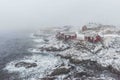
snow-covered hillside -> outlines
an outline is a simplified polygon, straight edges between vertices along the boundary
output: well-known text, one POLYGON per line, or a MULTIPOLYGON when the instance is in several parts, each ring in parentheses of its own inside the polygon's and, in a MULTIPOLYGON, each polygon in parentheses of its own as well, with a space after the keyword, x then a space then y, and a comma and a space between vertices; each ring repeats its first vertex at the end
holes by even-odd
MULTIPOLYGON (((31 63, 31 62, 32 61, 28 62, 31 58, 29 57, 27 61, 23 62, 20 60, 21 61, 16 61, 9 63, 5 69, 6 69, 11 72, 12 71, 18 71, 19 67, 21 70, 20 74, 21 73, 24 71, 22 70, 26 70, 25 72, 29 73, 34 73, 37 75, 33 76, 33 77, 37 77, 37 79, 44 80, 119 80, 120 70, 120 36, 119 32, 120 32, 119 28, 113 27, 115 26, 90 23, 90 24, 85 25, 87 26, 87 29, 84 31, 80 30, 83 28, 79 27, 76 27, 76 28, 69 26, 59 27, 55 27, 44 30, 41 30, 37 32, 32 34, 31 37, 36 45, 32 48, 29 48, 28 51, 32 52, 36 59, 31 63), (67 33, 71 32, 71 31, 76 33, 77 37, 78 38, 68 39, 69 40, 62 39, 58 39, 55 35, 59 32, 63 32, 67 33), (38 68, 41 67, 41 60, 44 59, 45 61, 45 66, 44 63, 43 62, 42 67, 47 66, 49 69, 50 67, 50 71, 48 70, 46 75, 43 76, 35 73, 36 71, 32 72, 32 69, 36 70, 37 69, 39 69, 37 72, 39 73, 40 71, 42 71, 38 68), (89 38, 93 38, 94 36, 94 34, 98 34, 101 38, 101 40, 97 42, 89 42, 91 41, 85 39, 86 34, 89 34, 86 36, 93 36, 89 38), (44 58, 36 56, 36 55, 45 53, 49 54, 53 56, 54 54, 54 57, 50 57, 50 59, 47 57, 44 58), (16 68, 13 70, 10 68, 12 67, 16 68), (29 70, 28 70, 30 66, 32 68, 29 70), (23 68, 24 66, 24 69, 21 69, 21 67, 23 68), (57 65, 58 63, 59 65, 59 66, 57 65)), ((43 72, 48 68, 45 67, 45 69, 43 72)), ((23 76, 24 76, 25 73, 23 73, 22 77, 23 76)))
MULTIPOLYGON (((86 25, 88 28, 89 29, 83 32, 82 32, 81 28, 78 27, 78 29, 71 27, 64 26, 63 28, 53 28, 52 31, 54 31, 50 34, 52 35, 48 34, 46 38, 44 38, 42 41, 40 36, 39 39, 33 41, 39 42, 43 42, 44 43, 43 45, 39 45, 37 46, 38 52, 42 50, 44 50, 50 52, 55 52, 52 54, 55 54, 64 58, 71 60, 69 61, 75 64, 78 63, 80 64, 81 62, 88 61, 94 61, 98 64, 102 66, 102 67, 109 68, 111 72, 118 74, 119 74, 120 70, 120 39, 120 35, 118 34, 120 30, 114 26, 98 24, 91 23, 86 25), (71 30, 76 32, 79 38, 77 38, 82 40, 82 42, 78 40, 68 41, 60 40, 56 39, 55 35, 55 32, 57 35, 57 32, 62 31, 70 32, 71 30), (84 34, 91 34, 91 36, 93 32, 100 35, 102 38, 102 42, 95 43, 91 43, 86 41, 84 41, 84 34), (45 39, 47 40, 45 41, 44 39, 45 39), (54 35, 52 34, 53 33, 54 33, 54 35), (59 52, 56 52, 57 51, 59 52)), ((106 78, 102 80, 106 80, 108 78, 106 78)), ((45 34, 43 35, 45 36, 45 34)))

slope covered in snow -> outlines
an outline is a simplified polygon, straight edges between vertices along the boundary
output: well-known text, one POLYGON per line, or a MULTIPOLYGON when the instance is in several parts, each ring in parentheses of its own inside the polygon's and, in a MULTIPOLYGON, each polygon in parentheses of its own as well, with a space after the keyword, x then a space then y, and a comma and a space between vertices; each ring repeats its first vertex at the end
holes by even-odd
POLYGON ((10 72, 20 72, 22 77, 29 76, 33 74, 35 75, 29 78, 33 79, 31 78, 41 78, 41 80, 47 80, 51 79, 56 80, 78 80, 76 79, 85 80, 119 80, 120 70, 120 33, 119 35, 120 30, 119 29, 109 25, 96 24, 90 23, 92 24, 85 25, 89 28, 87 30, 83 32, 79 27, 74 29, 74 28, 70 26, 66 26, 58 28, 59 27, 50 28, 46 30, 41 30, 33 34, 32 35, 33 42, 35 42, 35 44, 33 48, 30 48, 27 50, 33 53, 33 55, 32 57, 28 57, 23 60, 15 61, 8 63, 5 69, 9 71, 10 72), (56 34, 61 31, 68 33, 67 32, 75 31, 75 32, 77 35, 77 39, 69 40, 63 40, 65 39, 59 40, 61 39, 56 38, 56 34), (85 34, 89 34, 91 35, 94 33, 100 35, 100 36, 102 39, 101 41, 96 43, 85 40, 85 34), (34 65, 31 69, 27 69, 24 67, 15 67, 14 65, 20 62, 23 61, 26 63, 24 65, 29 67, 30 64, 28 63, 36 63, 37 67, 33 69, 34 65), (50 55, 46 57, 47 56, 42 57, 38 54, 44 55, 44 53, 50 54, 50 55), (46 69, 49 75, 43 75, 46 71, 46 69), (68 59, 63 62, 61 58, 68 59), (43 58, 45 61, 42 62, 43 58), (58 66, 56 68, 56 65, 60 65, 58 66), (61 57, 56 57, 59 56, 61 57), (57 79, 52 79, 55 78, 57 79))
MULTIPOLYGON (((87 42, 86 41, 80 42, 75 40, 71 41, 67 41, 57 40, 53 34, 51 36, 47 37, 48 39, 48 40, 47 44, 42 45, 38 46, 38 49, 43 48, 54 48, 53 51, 51 50, 53 53, 55 50, 56 49, 63 49, 58 51, 60 52, 54 53, 62 57, 70 60, 70 62, 75 63, 73 64, 80 63, 86 61, 91 61, 96 62, 103 67, 107 68, 114 73, 115 73, 119 74, 120 72, 120 41, 120 35, 118 34, 119 30, 119 29, 114 27, 114 26, 98 24, 95 24, 91 23, 93 24, 88 24, 89 29, 83 33, 81 32, 83 31, 79 30, 75 31, 77 34, 79 38, 78 39, 84 40, 84 34, 88 33, 87 34, 95 32, 95 33, 100 35, 102 38, 102 42, 97 43, 93 43, 87 42)), ((67 32, 68 31, 72 31, 70 30, 74 29, 69 27, 69 29, 62 29, 62 30, 67 32)), ((112 80, 112 78, 103 77, 105 78, 102 80, 110 79, 112 80)), ((56 30, 59 31, 59 30, 60 29, 56 30)), ((98 78, 94 79, 96 80, 98 78)), ((65 26, 64 28, 66 28, 65 26)), ((79 27, 78 29, 80 29, 79 27)), ((55 33, 57 33, 56 31, 55 33)), ((54 32, 54 29, 53 30, 54 32)), ((41 43, 41 40, 40 41, 41 43)))

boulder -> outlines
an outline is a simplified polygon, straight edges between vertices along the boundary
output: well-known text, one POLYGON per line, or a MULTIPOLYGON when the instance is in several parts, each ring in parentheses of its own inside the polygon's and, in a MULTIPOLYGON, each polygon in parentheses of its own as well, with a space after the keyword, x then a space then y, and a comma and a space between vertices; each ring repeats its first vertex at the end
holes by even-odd
POLYGON ((39 79, 41 80, 55 80, 57 78, 53 77, 46 77, 44 78, 39 79))
POLYGON ((76 72, 74 76, 75 77, 83 77, 84 76, 89 77, 94 76, 94 73, 88 71, 85 71, 81 72, 76 72))
POLYGON ((64 55, 58 54, 55 56, 60 56, 62 58, 67 59, 71 59, 72 56, 70 55, 64 55))
POLYGON ((120 71, 116 69, 110 65, 107 67, 108 69, 109 70, 113 73, 120 75, 120 71))
POLYGON ((71 57, 70 61, 71 63, 76 64, 80 64, 82 62, 78 59, 72 59, 71 57))
POLYGON ((36 67, 38 65, 36 63, 24 62, 19 62, 15 64, 15 67, 20 68, 18 67, 22 67, 29 68, 36 67))
POLYGON ((45 49, 43 50, 50 51, 63 51, 69 49, 71 47, 61 48, 51 47, 47 47, 42 49, 45 49))
POLYGON ((51 74, 51 76, 60 75, 64 74, 68 74, 70 72, 70 68, 62 67, 55 69, 54 70, 51 74))

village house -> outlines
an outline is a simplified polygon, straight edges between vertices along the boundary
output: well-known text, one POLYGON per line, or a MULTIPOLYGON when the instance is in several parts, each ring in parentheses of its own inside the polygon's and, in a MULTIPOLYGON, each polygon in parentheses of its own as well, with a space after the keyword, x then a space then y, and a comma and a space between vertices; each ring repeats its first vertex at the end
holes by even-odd
POLYGON ((102 40, 101 36, 99 35, 98 34, 101 27, 99 26, 101 25, 94 25, 96 24, 92 25, 94 24, 90 24, 88 25, 84 25, 82 28, 82 32, 84 35, 84 40, 90 42, 95 43, 103 41, 102 40))
POLYGON ((84 37, 86 41, 93 43, 101 42, 102 40, 101 36, 97 34, 93 33, 92 34, 88 33, 90 34, 85 34, 85 37, 84 37))
POLYGON ((66 40, 73 40, 77 38, 77 34, 74 32, 58 32, 56 36, 56 38, 66 40))
MULTIPOLYGON (((58 32, 56 36, 57 39, 66 40, 72 40, 76 42, 77 41, 84 42, 88 41, 86 42, 97 43, 102 41, 102 37, 99 35, 98 34, 98 33, 91 28, 88 28, 86 25, 82 27, 82 31, 84 31, 82 33, 78 32, 58 32)), ((97 29, 97 28, 96 27, 96 29, 97 29)))
POLYGON ((101 36, 95 33, 90 33, 80 34, 76 32, 58 32, 56 36, 57 39, 66 40, 76 40, 81 41, 79 40, 86 41, 93 43, 101 42, 102 40, 101 36))

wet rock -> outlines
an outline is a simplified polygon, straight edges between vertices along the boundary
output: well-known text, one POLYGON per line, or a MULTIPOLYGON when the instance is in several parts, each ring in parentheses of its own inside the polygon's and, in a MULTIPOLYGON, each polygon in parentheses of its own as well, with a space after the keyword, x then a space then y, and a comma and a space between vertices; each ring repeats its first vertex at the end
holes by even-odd
POLYGON ((44 39, 45 43, 46 42, 50 41, 48 39, 44 39))
POLYGON ((109 70, 113 73, 120 75, 120 71, 119 71, 111 66, 110 64, 107 68, 109 69, 107 70, 109 70))
POLYGON ((53 46, 49 47, 44 47, 38 48, 42 50, 55 52, 56 51, 63 51, 69 49, 71 47, 61 48, 51 47, 53 46))
POLYGON ((87 68, 93 70, 97 70, 102 71, 108 68, 104 67, 96 61, 92 61, 88 59, 89 60, 83 60, 73 59, 72 58, 71 63, 75 64, 79 64, 79 65, 87 68))
POLYGON ((55 80, 57 78, 53 77, 46 77, 44 78, 39 79, 41 80, 55 80))
POLYGON ((60 56, 62 58, 67 59, 71 59, 71 56, 69 55, 64 56, 66 55, 64 55, 58 54, 55 56, 60 56))
POLYGON ((70 62, 74 64, 80 64, 82 62, 80 60, 76 59, 74 59, 70 58, 70 62))
POLYGON ((22 67, 29 68, 36 67, 38 65, 35 63, 23 62, 19 62, 15 64, 15 67, 19 67, 17 68, 22 67))
POLYGON ((88 77, 93 76, 95 75, 91 72, 87 71, 82 71, 84 72, 76 72, 74 77, 81 77, 85 76, 88 77))
POLYGON ((70 68, 62 67, 55 69, 51 74, 51 76, 60 75, 64 74, 68 74, 70 72, 70 68))

